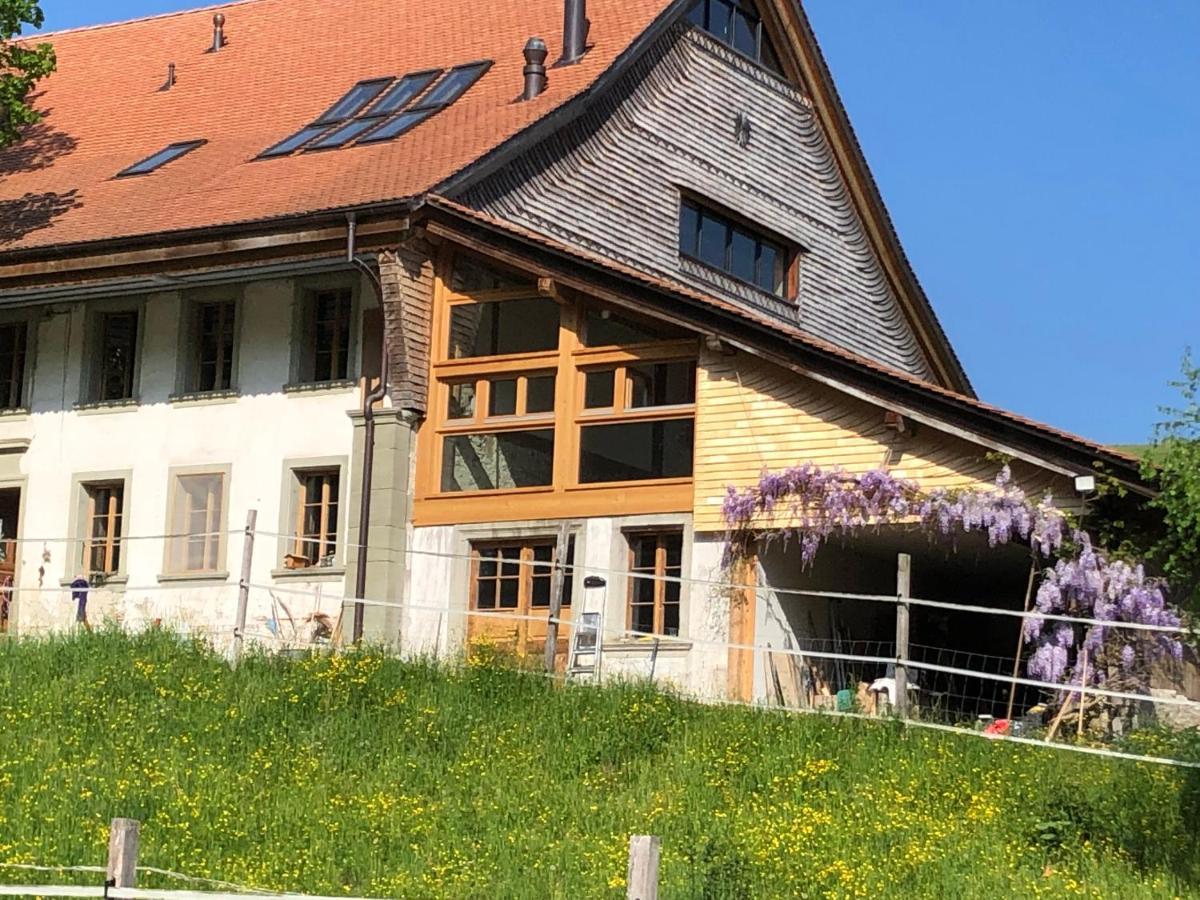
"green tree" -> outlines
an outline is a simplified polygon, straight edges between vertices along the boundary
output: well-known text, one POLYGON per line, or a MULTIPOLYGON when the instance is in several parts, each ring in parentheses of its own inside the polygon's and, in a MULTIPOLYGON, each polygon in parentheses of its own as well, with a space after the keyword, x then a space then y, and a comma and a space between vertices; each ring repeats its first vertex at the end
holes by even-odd
POLYGON ((16 142, 26 126, 38 121, 40 114, 30 106, 29 97, 37 81, 53 71, 56 63, 53 47, 46 42, 33 45, 13 39, 18 38, 24 24, 36 28, 42 25, 44 17, 37 0, 0 0, 0 148, 16 142))
POLYGON ((1143 463, 1144 474, 1156 482, 1159 492, 1151 504, 1162 516, 1164 529, 1152 548, 1152 557, 1170 581, 1172 600, 1178 606, 1200 613, 1200 367, 1194 364, 1190 351, 1184 355, 1181 378, 1171 384, 1181 392, 1182 402, 1178 407, 1162 407, 1165 420, 1156 427, 1155 440, 1143 463))

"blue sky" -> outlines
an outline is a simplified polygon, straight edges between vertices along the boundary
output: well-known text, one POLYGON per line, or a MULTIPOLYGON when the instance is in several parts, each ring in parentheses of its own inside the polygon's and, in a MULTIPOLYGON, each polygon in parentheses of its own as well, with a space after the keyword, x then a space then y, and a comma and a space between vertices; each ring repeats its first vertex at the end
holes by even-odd
MULTIPOLYGON (((1055 0, 1009 0, 995 4, 968 0, 808 0, 805 4, 909 257, 983 400, 1108 443, 1148 439, 1160 405, 1176 398, 1167 383, 1176 376, 1186 345, 1200 353, 1200 7, 1198 0, 1055 0)), ((43 0, 47 30, 111 21, 202 5, 177 0, 43 0)))

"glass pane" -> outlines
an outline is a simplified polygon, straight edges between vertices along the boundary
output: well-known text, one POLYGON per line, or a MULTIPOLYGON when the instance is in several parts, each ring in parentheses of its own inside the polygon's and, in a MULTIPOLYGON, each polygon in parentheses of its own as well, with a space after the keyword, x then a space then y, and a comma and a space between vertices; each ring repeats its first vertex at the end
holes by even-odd
POLYGON ((573 536, 568 538, 567 556, 565 562, 566 569, 564 574, 562 607, 570 607, 572 600, 573 588, 575 549, 575 539, 573 536))
POLYGON ((489 578, 485 578, 481 570, 477 586, 477 594, 476 607, 479 609, 494 609, 496 604, 497 582, 489 578))
POLYGON ((486 72, 491 63, 479 63, 452 69, 419 101, 422 107, 438 105, 447 105, 454 102, 474 84, 476 80, 486 72))
POLYGON ((105 401, 132 398, 138 321, 138 314, 134 312, 105 314, 101 320, 102 339, 98 391, 95 399, 105 401))
POLYGON ((712 266, 722 269, 726 269, 726 239, 728 230, 725 223, 709 214, 703 213, 701 223, 698 256, 702 261, 712 266))
POLYGON ((666 563, 667 567, 677 569, 681 566, 682 550, 682 544, 683 538, 682 533, 675 533, 662 536, 662 540, 666 551, 666 563))
POLYGON ((768 34, 764 28, 761 40, 759 56, 759 60, 762 65, 776 74, 782 77, 783 73, 782 67, 777 54, 768 34))
POLYGON ((730 43, 731 21, 732 16, 737 0, 710 0, 709 17, 707 27, 709 31, 726 43, 730 43))
POLYGON ((579 479, 581 483, 590 483, 690 476, 692 472, 693 420, 687 419, 588 426, 581 429, 581 439, 579 479))
POLYGON ((509 546, 501 548, 500 553, 501 562, 500 575, 505 578, 519 578, 522 568, 520 558, 522 549, 518 546, 509 546))
POLYGON ((311 125, 304 128, 261 153, 260 157, 276 156, 289 154, 328 129, 329 125, 311 125))
POLYGON ((517 406, 517 379, 494 379, 490 381, 489 409, 488 416, 500 416, 515 415, 517 406))
POLYGON ((731 45, 738 51, 754 59, 758 58, 757 48, 758 16, 746 3, 734 12, 731 45))
POLYGON ((663 618, 663 634, 670 636, 678 636, 680 632, 679 628, 680 622, 680 607, 677 599, 673 602, 668 599, 664 601, 663 618))
POLYGON ((554 350, 558 345, 560 306, 551 299, 535 298, 489 303, 470 303, 453 306, 451 316, 450 341, 448 350, 450 358, 463 358, 554 350))
POLYGON ((471 293, 494 290, 517 290, 527 288, 534 291, 535 284, 532 279, 495 268, 473 256, 460 253, 455 256, 451 278, 451 290, 457 293, 471 293))
POLYGON ((695 363, 691 361, 668 362, 629 366, 626 371, 630 384, 630 408, 639 408, 693 403, 695 399, 695 363))
POLYGON ((641 536, 633 539, 633 564, 635 569, 647 569, 653 571, 655 567, 657 542, 654 536, 641 536))
POLYGON ((764 242, 759 245, 759 257, 755 282, 758 286, 767 291, 782 295, 783 291, 783 265, 782 254, 771 244, 764 242))
POLYGON ((653 634, 653 627, 654 607, 651 603, 644 605, 633 605, 631 608, 631 630, 638 633, 649 634, 653 634))
POLYGON ((449 492, 489 490, 550 485, 552 481, 554 429, 539 429, 528 431, 451 436, 444 439, 441 490, 449 492))
POLYGON ((525 412, 529 414, 550 412, 554 411, 556 378, 553 374, 544 376, 532 376, 527 379, 526 388, 526 405, 525 412))
POLYGON ((687 17, 688 21, 700 27, 704 27, 705 17, 705 12, 707 4, 707 0, 695 0, 688 12, 687 17))
POLYGON ((377 124, 379 120, 371 118, 363 118, 349 121, 309 144, 305 147, 305 151, 317 149, 330 149, 343 146, 377 124))
POLYGON ((355 85, 340 99, 329 108, 317 121, 327 124, 348 118, 356 114, 387 87, 392 79, 388 78, 361 82, 355 85))
POLYGON ((423 90, 439 75, 440 71, 436 70, 427 72, 407 74, 386 91, 370 109, 368 115, 374 116, 391 114, 398 111, 423 90))
POLYGON ((360 138, 357 143, 362 144, 393 139, 403 134, 417 125, 434 113, 437 109, 423 109, 419 110, 407 110, 386 121, 381 125, 360 138))
POLYGON ((608 408, 613 406, 614 394, 615 373, 612 369, 601 371, 590 371, 585 374, 585 393, 584 404, 585 408, 608 408))
POLYGON ((680 214, 680 232, 679 239, 681 252, 694 257, 697 253, 697 246, 699 222, 699 211, 694 205, 685 202, 681 205, 680 214))
POLYGON ((175 538, 176 550, 174 557, 176 567, 190 571, 215 569, 219 565, 218 552, 223 524, 223 477, 219 474, 180 475, 176 482, 172 533, 181 536, 175 538))
POLYGON ((757 242, 754 237, 736 228, 732 232, 730 247, 730 263, 729 270, 732 275, 747 282, 754 283, 756 268, 757 242))
POLYGON ((518 605, 519 591, 519 579, 513 578, 504 578, 499 583, 499 606, 503 609, 516 609, 518 605))
POLYGON ((634 344, 687 338, 691 336, 687 331, 666 324, 645 322, 630 319, 610 311, 589 309, 585 318, 585 346, 593 347, 634 344))
POLYGON ((481 549, 479 553, 478 569, 480 578, 495 578, 498 572, 497 561, 498 555, 498 550, 492 549, 481 549))
POLYGON ((463 382, 450 385, 447 415, 447 419, 468 419, 474 417, 476 404, 476 382, 463 382))

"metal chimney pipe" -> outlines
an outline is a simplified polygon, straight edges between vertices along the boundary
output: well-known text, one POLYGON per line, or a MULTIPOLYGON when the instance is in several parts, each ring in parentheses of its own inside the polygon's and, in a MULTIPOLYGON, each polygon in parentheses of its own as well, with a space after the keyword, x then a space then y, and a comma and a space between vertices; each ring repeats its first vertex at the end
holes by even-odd
POLYGON ((578 61, 586 52, 588 32, 590 27, 590 23, 586 16, 586 0, 565 0, 564 11, 563 50, 560 64, 572 64, 578 61))
POLYGON ((530 37, 526 44, 523 51, 526 64, 523 70, 524 82, 522 101, 528 101, 533 100, 545 90, 548 82, 545 62, 548 52, 546 43, 540 37, 530 37))
POLYGON ((224 14, 217 12, 213 17, 213 40, 210 52, 218 52, 226 43, 223 31, 225 20, 224 14))

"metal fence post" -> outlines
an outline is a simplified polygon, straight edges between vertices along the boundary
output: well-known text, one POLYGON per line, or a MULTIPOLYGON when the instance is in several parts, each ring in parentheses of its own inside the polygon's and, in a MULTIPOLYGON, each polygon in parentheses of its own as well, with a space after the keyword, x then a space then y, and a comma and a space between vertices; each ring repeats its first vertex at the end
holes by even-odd
POLYGON ((897 715, 901 718, 908 718, 908 673, 906 661, 909 653, 909 606, 911 571, 911 557, 901 552, 898 556, 897 584, 896 645, 895 649, 897 658, 895 673, 895 702, 897 715))
POLYGON ((661 840, 658 836, 642 835, 632 835, 630 839, 628 869, 627 874, 627 900, 658 900, 658 876, 661 840))
POLYGON ((234 635, 233 662, 235 666, 239 663, 243 652, 244 636, 247 614, 252 561, 257 512, 254 508, 247 511, 241 570, 238 588, 238 603, 234 635))
POLYGON ((124 818, 116 818, 111 821, 107 868, 107 877, 114 887, 123 888, 135 888, 136 880, 137 861, 139 846, 140 824, 137 820, 124 818))

